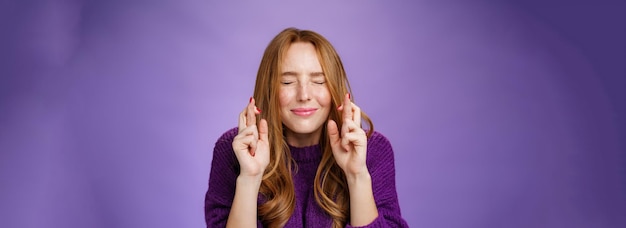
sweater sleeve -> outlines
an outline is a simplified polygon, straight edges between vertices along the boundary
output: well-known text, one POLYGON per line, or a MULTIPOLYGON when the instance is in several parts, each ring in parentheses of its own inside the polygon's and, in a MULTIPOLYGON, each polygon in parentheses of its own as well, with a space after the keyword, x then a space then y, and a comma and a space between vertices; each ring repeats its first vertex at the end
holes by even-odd
MULTIPOLYGON (((398 227, 408 227, 406 221, 402 218, 397 195, 395 181, 395 170, 393 149, 388 139, 378 132, 374 132, 368 140, 367 160, 366 161, 372 180, 372 189, 379 216, 371 223, 363 227, 369 228, 398 227)), ((354 226, 348 224, 346 227, 350 228, 354 226)))
MULTIPOLYGON (((239 174, 239 165, 233 150, 232 145, 233 140, 237 133, 237 128, 233 128, 222 135, 215 144, 209 177, 208 190, 205 196, 205 219, 207 227, 225 227, 226 225, 234 197, 237 177, 239 174)), ((257 220, 257 226, 262 227, 260 222, 257 220)))

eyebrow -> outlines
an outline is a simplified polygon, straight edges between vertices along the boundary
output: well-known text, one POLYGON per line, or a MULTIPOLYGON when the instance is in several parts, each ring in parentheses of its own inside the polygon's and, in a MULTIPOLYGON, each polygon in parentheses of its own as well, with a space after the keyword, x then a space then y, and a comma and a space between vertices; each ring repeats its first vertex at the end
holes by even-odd
POLYGON ((283 76, 295 76, 299 75, 295 72, 291 71, 285 71, 287 72, 283 72, 282 75, 283 76))
MULTIPOLYGON (((287 71, 280 74, 283 76, 297 76, 298 74, 298 73, 291 71, 287 71)), ((309 75, 314 76, 322 76, 325 74, 322 72, 313 72, 309 75)))

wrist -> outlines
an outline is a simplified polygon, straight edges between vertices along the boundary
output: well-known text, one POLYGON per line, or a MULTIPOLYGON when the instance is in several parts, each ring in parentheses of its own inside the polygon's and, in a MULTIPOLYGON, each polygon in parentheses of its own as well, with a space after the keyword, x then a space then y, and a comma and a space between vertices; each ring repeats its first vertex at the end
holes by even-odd
POLYGON ((346 179, 349 186, 359 186, 365 184, 371 185, 371 176, 368 170, 367 169, 362 172, 354 173, 346 173, 346 179))
POLYGON ((264 169, 242 170, 244 169, 240 170, 239 174, 237 178, 246 181, 261 181, 264 173, 264 169))
POLYGON ((257 192, 260 187, 262 180, 262 175, 252 176, 243 175, 239 175, 236 180, 236 185, 239 187, 243 187, 246 189, 255 189, 257 190, 257 192))

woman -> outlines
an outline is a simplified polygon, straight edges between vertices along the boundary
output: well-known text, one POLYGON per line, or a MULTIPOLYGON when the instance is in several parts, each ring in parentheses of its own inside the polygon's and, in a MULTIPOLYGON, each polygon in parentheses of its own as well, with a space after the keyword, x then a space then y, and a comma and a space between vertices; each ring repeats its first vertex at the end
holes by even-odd
POLYGON ((254 95, 240 115, 238 127, 225 132, 217 141, 214 150, 208 190, 204 201, 207 227, 349 227, 354 226, 377 227, 408 227, 401 216, 395 186, 395 172, 392 148, 387 139, 379 133, 373 131, 372 121, 350 100, 350 87, 340 59, 333 47, 323 36, 311 31, 288 28, 277 35, 270 43, 264 53, 257 76, 254 95), (368 132, 361 128, 361 119, 365 120, 369 128, 368 132))

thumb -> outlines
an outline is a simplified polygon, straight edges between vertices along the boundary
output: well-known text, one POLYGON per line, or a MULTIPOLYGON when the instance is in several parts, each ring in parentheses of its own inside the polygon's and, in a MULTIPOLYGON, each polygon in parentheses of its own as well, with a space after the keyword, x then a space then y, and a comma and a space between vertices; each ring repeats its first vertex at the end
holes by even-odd
POLYGON ((268 124, 266 120, 262 118, 259 124, 259 136, 261 141, 268 142, 268 124))

